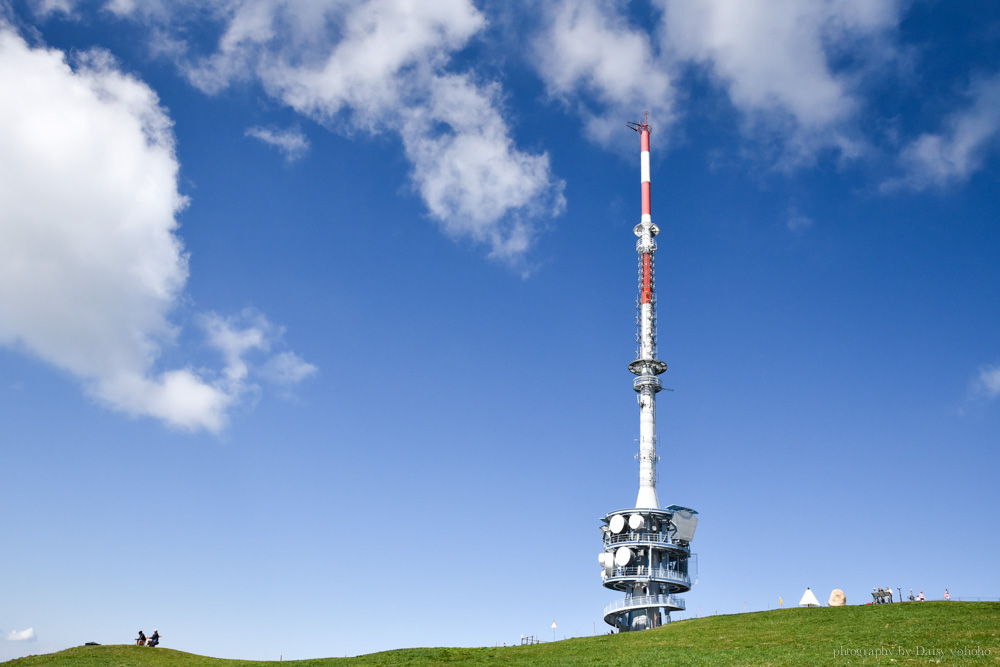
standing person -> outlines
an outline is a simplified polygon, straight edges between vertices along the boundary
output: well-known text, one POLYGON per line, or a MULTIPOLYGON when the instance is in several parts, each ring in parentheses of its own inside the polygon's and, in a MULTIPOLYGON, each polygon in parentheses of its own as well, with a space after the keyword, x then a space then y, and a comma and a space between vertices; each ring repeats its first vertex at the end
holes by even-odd
POLYGON ((950 596, 949 589, 946 588, 944 595, 944 600, 946 601, 950 600, 950 596))
POLYGON ((888 598, 888 602, 891 603, 893 602, 893 598, 891 590, 892 589, 887 587, 885 590, 886 594, 888 598))
POLYGON ((918 596, 918 601, 925 601, 925 599, 923 591, 920 591, 919 595, 918 596))

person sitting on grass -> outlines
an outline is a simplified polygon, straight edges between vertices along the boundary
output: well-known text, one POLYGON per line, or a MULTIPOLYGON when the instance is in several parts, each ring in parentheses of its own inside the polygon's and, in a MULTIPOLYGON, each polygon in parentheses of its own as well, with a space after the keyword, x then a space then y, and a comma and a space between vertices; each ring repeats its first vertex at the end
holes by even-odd
POLYGON ((141 646, 145 646, 147 639, 142 630, 138 632, 139 637, 136 640, 136 645, 141 646))
POLYGON ((159 635, 158 630, 154 629, 154 631, 147 641, 147 646, 154 647, 158 645, 160 636, 159 635))

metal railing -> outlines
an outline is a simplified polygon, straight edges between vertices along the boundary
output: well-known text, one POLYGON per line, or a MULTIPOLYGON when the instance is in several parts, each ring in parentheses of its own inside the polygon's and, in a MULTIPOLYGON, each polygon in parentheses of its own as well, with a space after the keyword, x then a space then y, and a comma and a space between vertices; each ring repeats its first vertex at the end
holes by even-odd
POLYGON ((662 382, 658 377, 650 375, 642 375, 637 377, 633 381, 633 387, 635 391, 640 391, 643 386, 650 386, 657 389, 662 389, 662 382))
POLYGON ((686 608, 684 600, 672 595, 653 595, 651 596, 641 596, 617 600, 606 606, 604 610, 604 616, 606 617, 616 612, 633 609, 667 607, 673 610, 685 610, 686 608))
POLYGON ((637 566, 633 567, 616 567, 613 574, 609 575, 607 579, 622 578, 642 578, 661 579, 678 582, 690 586, 691 581, 689 576, 681 572, 664 568, 650 568, 646 566, 637 566))
POLYGON ((679 545, 675 545, 671 543, 667 534, 661 531, 655 532, 647 531, 641 532, 631 531, 627 531, 619 534, 615 534, 609 532, 605 534, 605 543, 610 545, 631 542, 661 544, 669 544, 678 548, 684 548, 679 545))

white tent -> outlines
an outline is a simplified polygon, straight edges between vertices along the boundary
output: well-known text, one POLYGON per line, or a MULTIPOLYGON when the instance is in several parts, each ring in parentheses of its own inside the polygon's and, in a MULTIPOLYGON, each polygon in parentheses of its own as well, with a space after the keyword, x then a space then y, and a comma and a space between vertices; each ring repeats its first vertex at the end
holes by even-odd
POLYGON ((821 605, 811 590, 808 586, 805 592, 800 601, 799 606, 812 607, 818 607, 821 605))

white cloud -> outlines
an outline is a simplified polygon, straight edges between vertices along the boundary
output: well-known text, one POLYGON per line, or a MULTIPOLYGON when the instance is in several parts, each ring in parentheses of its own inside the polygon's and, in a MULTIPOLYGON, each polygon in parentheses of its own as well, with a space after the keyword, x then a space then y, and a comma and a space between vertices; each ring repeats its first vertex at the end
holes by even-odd
POLYGON ((261 369, 262 376, 280 385, 289 386, 295 384, 316 373, 318 369, 313 365, 306 362, 292 352, 282 352, 272 357, 261 369))
MULTIPOLYGON (((337 131, 397 132, 412 164, 413 185, 432 215, 450 235, 487 244, 495 256, 515 261, 522 257, 544 220, 564 210, 563 183, 551 175, 548 156, 518 150, 503 114, 502 98, 496 85, 478 81, 471 72, 452 72, 452 57, 486 26, 485 18, 469 0, 414 1, 410 0, 321 0, 293 4, 277 0, 241 0, 210 5, 225 28, 213 52, 201 57, 185 56, 180 65, 193 84, 211 94, 239 80, 258 80, 272 97, 337 131)), ((144 10, 121 0, 114 6, 161 28, 173 19, 164 9, 144 10)), ((182 5, 175 8, 179 15, 186 11, 182 5)))
POLYGON ((806 159, 820 148, 833 146, 850 158, 860 150, 851 136, 850 122, 855 118, 860 104, 854 81, 849 74, 835 71, 830 61, 854 48, 884 55, 891 49, 884 41, 885 34, 899 23, 898 0, 827 0, 813 3, 796 0, 705 0, 701 2, 657 0, 664 12, 663 47, 679 60, 701 63, 727 91, 732 104, 745 115, 748 131, 781 134, 787 161, 806 159))
POLYGON ((889 36, 899 21, 899 0, 823 0, 816 2, 786 0, 651 0, 655 26, 651 32, 627 22, 627 4, 619 0, 561 0, 547 15, 535 44, 535 64, 551 95, 574 103, 592 138, 606 143, 608 128, 619 129, 622 122, 647 109, 653 111, 652 121, 661 127, 674 119, 682 95, 675 87, 685 69, 696 65, 724 90, 743 121, 743 131, 764 146, 778 145, 777 160, 788 166, 812 159, 819 150, 831 147, 847 157, 857 156, 863 148, 855 127, 861 102, 858 71, 868 65, 843 65, 845 53, 864 61, 892 58, 893 50, 889 36))
POLYGON ((245 357, 251 350, 268 350, 273 327, 261 316, 251 313, 245 313, 242 319, 252 319, 251 324, 242 327, 237 318, 227 318, 214 313, 208 313, 202 317, 202 324, 207 333, 209 344, 221 352, 226 362, 223 375, 232 386, 239 386, 247 377, 249 372, 245 357))
POLYGON ((308 140, 299 128, 289 128, 283 130, 257 126, 246 129, 246 134, 280 150, 289 163, 302 157, 310 149, 308 140))
POLYGON ((638 114, 648 110, 658 128, 665 128, 673 121, 675 92, 665 63, 657 59, 649 36, 641 30, 631 27, 623 17, 621 3, 608 0, 563 0, 549 8, 544 19, 544 30, 533 42, 534 61, 550 95, 573 105, 583 118, 589 138, 605 145, 611 144, 626 120, 639 120, 638 114))
POLYGON ((34 13, 38 16, 44 18, 56 13, 60 13, 71 16, 75 10, 76 0, 30 0, 29 5, 34 13))
POLYGON ((207 334, 208 343, 221 353, 226 363, 220 375, 230 393, 236 395, 249 388, 256 389, 254 385, 248 384, 250 377, 256 375, 282 385, 295 384, 316 372, 316 367, 306 362, 290 351, 285 351, 270 355, 271 349, 280 344, 285 330, 273 324, 258 312, 252 309, 246 309, 238 316, 223 316, 216 313, 208 313, 201 317, 201 324, 207 334), (260 361, 251 362, 253 356, 259 357, 260 361))
POLYGON ((796 233, 805 231, 814 225, 814 221, 810 218, 799 212, 795 207, 791 207, 788 211, 786 225, 789 230, 796 233))
POLYGON ((154 379, 132 369, 113 375, 109 374, 98 379, 92 389, 92 393, 115 408, 132 415, 152 416, 176 427, 188 430, 205 429, 214 433, 220 432, 227 424, 229 408, 234 404, 237 396, 209 383, 196 371, 189 369, 165 371, 154 379))
POLYGON ((7 634, 6 638, 8 641, 21 642, 32 642, 37 640, 34 628, 28 628, 20 631, 12 631, 7 634))
POLYGON ((503 259, 513 259, 523 254, 530 247, 536 226, 528 220, 561 211, 564 205, 561 183, 552 183, 547 155, 530 155, 516 149, 491 95, 499 93, 496 88, 484 90, 473 85, 463 75, 441 75, 430 80, 426 103, 404 110, 401 128, 406 153, 413 163, 413 178, 432 215, 439 220, 447 233, 457 237, 467 236, 491 246, 493 255, 503 259), (435 125, 446 123, 453 131, 436 132, 435 125))
MULTIPOLYGON (((432 3, 416 3, 405 0, 371 0, 334 5, 336 20, 342 26, 340 40, 309 47, 311 39, 306 37, 306 50, 295 49, 295 60, 280 51, 289 49, 280 39, 273 39, 272 25, 256 26, 251 32, 254 40, 268 40, 258 73, 273 93, 298 110, 331 121, 343 110, 351 111, 356 125, 372 129, 387 129, 395 123, 398 111, 423 100, 434 81, 443 72, 452 52, 464 46, 486 23, 483 17, 467 0, 443 0, 432 3)), ((249 22, 241 19, 248 12, 238 12, 221 42, 218 56, 227 53, 225 45, 233 40, 232 30, 249 22)), ((251 39, 241 35, 239 44, 251 39)))
POLYGON ((978 375, 974 383, 974 387, 978 393, 992 399, 1000 396, 1000 364, 993 366, 986 366, 979 369, 978 375))
POLYGON ((942 188, 964 180, 981 167, 988 152, 996 149, 1000 135, 1000 73, 991 77, 979 79, 973 82, 968 91, 969 103, 967 107, 949 116, 944 122, 944 128, 938 133, 925 133, 908 145, 901 153, 900 164, 905 172, 904 176, 886 181, 882 186, 882 191, 891 191, 903 187, 918 190, 934 187, 942 188))
POLYGON ((59 51, 30 47, 8 27, 0 25, 0 178, 0 343, 23 350, 80 378, 91 395, 114 408, 135 415, 153 416, 180 428, 219 431, 242 390, 237 345, 220 334, 211 340, 225 353, 227 366, 221 378, 190 368, 155 370, 162 346, 175 341, 177 330, 168 317, 181 295, 188 275, 187 258, 176 232, 176 216, 187 203, 177 188, 178 169, 170 120, 154 92, 142 82, 119 71, 110 56, 100 50, 82 54, 74 71, 59 51))

